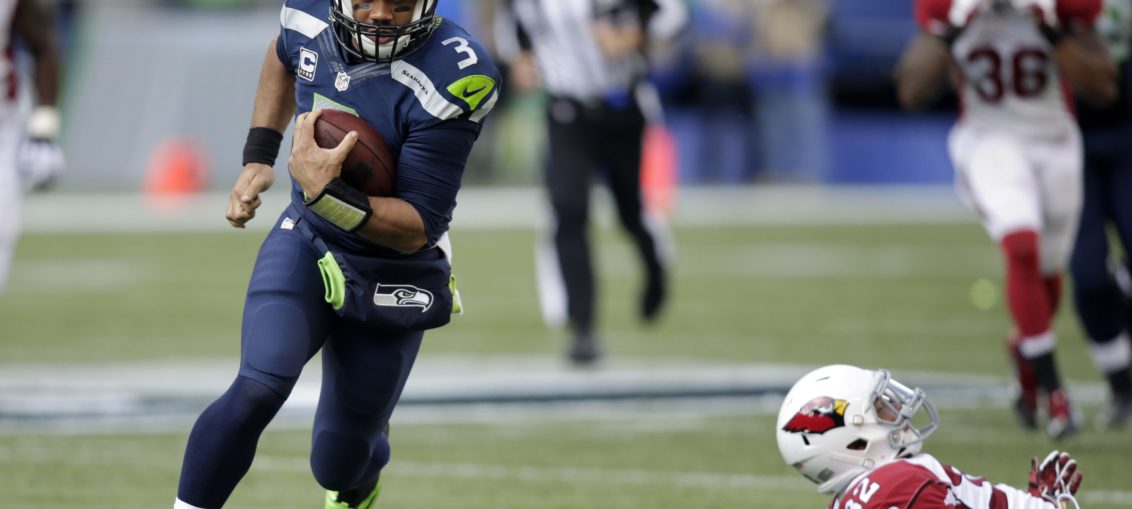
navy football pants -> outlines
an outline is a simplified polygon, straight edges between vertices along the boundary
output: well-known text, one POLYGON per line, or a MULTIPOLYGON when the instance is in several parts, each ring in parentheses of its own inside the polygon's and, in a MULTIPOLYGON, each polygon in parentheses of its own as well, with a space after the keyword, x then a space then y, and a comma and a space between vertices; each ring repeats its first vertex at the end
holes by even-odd
POLYGON ((383 432, 408 377, 424 333, 376 334, 339 317, 326 302, 317 260, 323 256, 299 230, 283 230, 279 220, 262 245, 250 281, 243 315, 240 375, 226 393, 201 414, 190 435, 186 450, 178 497, 189 504, 210 509, 222 506, 251 464, 259 436, 291 392, 305 363, 321 348, 323 366, 321 392, 313 426, 311 465, 316 480, 324 487, 335 490, 351 489, 372 480, 389 459, 389 444, 383 432))
POLYGON ((1107 228, 1111 223, 1119 238, 1125 253, 1132 253, 1132 157, 1127 153, 1126 140, 1108 140, 1086 137, 1086 153, 1084 199, 1079 231, 1071 264, 1074 286, 1075 305, 1087 335, 1093 342, 1107 342, 1115 337, 1126 327, 1124 297, 1108 269, 1107 260, 1110 253, 1107 228))

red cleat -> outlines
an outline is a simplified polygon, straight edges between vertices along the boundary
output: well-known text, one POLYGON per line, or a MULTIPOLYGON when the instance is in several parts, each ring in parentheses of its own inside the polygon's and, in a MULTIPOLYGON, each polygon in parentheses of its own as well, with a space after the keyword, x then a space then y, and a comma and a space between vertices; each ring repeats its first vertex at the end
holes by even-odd
POLYGON ((1068 399, 1065 389, 1059 389, 1049 393, 1048 404, 1049 419, 1046 430, 1049 437, 1054 440, 1061 440, 1071 435, 1077 431, 1078 427, 1078 418, 1068 399))

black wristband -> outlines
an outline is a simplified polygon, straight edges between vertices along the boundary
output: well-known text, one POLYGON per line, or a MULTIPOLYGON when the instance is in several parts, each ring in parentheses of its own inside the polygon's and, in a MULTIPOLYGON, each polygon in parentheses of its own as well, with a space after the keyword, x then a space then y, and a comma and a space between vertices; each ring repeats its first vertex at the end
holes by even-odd
POLYGON ((347 232, 353 232, 365 225, 372 214, 372 209, 367 195, 346 183, 340 178, 335 178, 327 184, 318 196, 304 203, 314 212, 336 226, 347 232))
POLYGON ((277 131, 273 129, 265 127, 254 127, 249 130, 246 142, 243 151, 243 166, 252 163, 259 163, 273 166, 278 154, 283 135, 277 131))

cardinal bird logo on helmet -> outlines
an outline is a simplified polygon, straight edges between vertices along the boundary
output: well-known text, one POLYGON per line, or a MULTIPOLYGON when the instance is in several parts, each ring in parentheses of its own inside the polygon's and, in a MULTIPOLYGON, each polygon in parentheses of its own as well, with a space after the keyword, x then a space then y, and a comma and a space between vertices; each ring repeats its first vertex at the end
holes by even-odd
POLYGON ((835 399, 828 397, 817 397, 806 404, 784 425, 783 430, 792 433, 805 433, 822 434, 828 431, 845 425, 844 416, 848 404, 846 400, 835 399))

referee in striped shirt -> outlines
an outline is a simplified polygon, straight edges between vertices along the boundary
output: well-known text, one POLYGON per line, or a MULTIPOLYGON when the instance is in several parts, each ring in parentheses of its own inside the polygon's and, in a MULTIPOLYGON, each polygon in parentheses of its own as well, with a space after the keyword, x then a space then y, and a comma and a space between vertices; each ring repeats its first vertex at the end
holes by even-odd
POLYGON ((549 151, 544 177, 554 216, 552 249, 539 249, 539 285, 544 314, 551 324, 567 320, 574 336, 567 355, 577 364, 590 364, 601 358, 602 348, 595 332, 595 277, 587 229, 591 181, 604 181, 615 199, 619 221, 633 239, 644 268, 644 283, 640 295, 639 314, 647 323, 658 317, 666 298, 666 274, 658 228, 651 227, 643 215, 640 180, 643 134, 647 122, 659 120, 661 113, 655 91, 645 80, 646 66, 645 49, 651 39, 672 38, 685 26, 688 14, 681 0, 506 0, 498 21, 500 52, 509 57, 513 88, 530 89, 541 83, 548 93, 547 116, 549 151))

